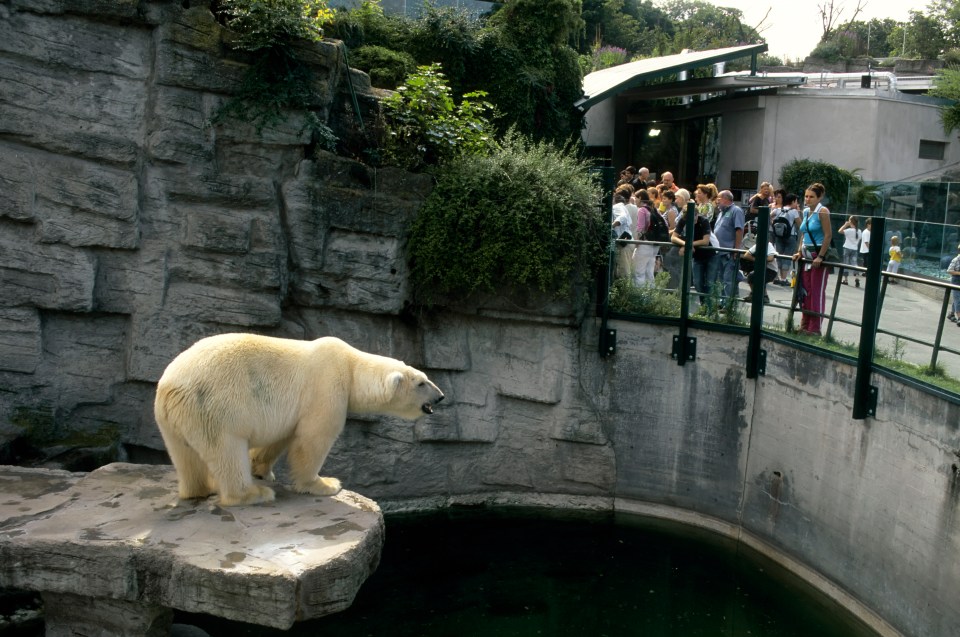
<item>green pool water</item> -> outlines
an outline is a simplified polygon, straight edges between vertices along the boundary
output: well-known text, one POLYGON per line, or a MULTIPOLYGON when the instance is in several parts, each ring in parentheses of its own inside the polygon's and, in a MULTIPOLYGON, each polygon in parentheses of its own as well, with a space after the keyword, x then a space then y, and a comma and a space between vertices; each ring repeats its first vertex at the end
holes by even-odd
POLYGON ((594 514, 560 515, 523 510, 482 508, 386 517, 387 534, 379 568, 363 586, 350 610, 297 625, 285 632, 193 615, 178 615, 176 621, 193 624, 214 635, 275 635, 357 637, 456 637, 597 636, 688 637, 705 636, 854 637, 875 635, 850 616, 799 584, 792 576, 714 535, 635 517, 594 514))

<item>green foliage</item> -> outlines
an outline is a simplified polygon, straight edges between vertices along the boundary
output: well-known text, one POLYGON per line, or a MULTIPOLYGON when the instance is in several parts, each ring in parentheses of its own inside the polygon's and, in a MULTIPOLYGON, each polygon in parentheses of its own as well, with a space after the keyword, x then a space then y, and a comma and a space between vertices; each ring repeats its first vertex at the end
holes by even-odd
POLYGON ((948 99, 955 100, 952 104, 940 107, 941 119, 945 132, 950 133, 960 128, 960 69, 952 68, 946 68, 938 72, 935 86, 928 94, 948 99))
POLYGON ((343 41, 349 48, 354 49, 369 43, 381 44, 395 50, 403 50, 403 43, 408 42, 410 21, 400 16, 386 16, 378 0, 363 0, 358 7, 350 9, 338 8, 327 28, 329 36, 343 41))
POLYGON ((326 0, 223 0, 220 11, 226 20, 226 26, 239 35, 234 47, 245 50, 254 51, 285 46, 294 40, 306 40, 319 41, 323 35, 323 25, 332 18, 333 13, 327 6, 326 0))
POLYGON ((669 51, 658 51, 660 55, 677 53, 687 48, 700 51, 760 42, 762 39, 755 29, 744 24, 742 10, 726 7, 719 7, 701 0, 672 0, 663 6, 667 15, 674 25, 674 34, 669 51))
POLYGON ((213 122, 218 123, 233 118, 254 124, 259 135, 265 126, 272 126, 284 121, 288 109, 307 109, 314 97, 311 71, 285 47, 276 47, 261 52, 244 76, 235 97, 225 103, 213 117, 213 122))
POLYGON ((846 204, 850 186, 856 187, 862 184, 862 178, 854 171, 843 169, 826 162, 807 159, 794 159, 782 166, 779 177, 779 182, 786 191, 796 193, 801 197, 809 185, 816 182, 822 183, 827 191, 823 202, 834 212, 841 212, 846 204))
POLYGON ((493 108, 488 102, 480 101, 486 94, 481 91, 464 94, 459 105, 455 103, 439 63, 419 67, 396 92, 383 101, 387 133, 385 155, 388 161, 409 169, 416 169, 441 163, 463 153, 471 154, 488 152, 495 144, 490 124, 484 115, 493 108))
POLYGON ((476 79, 480 87, 489 88, 491 100, 502 115, 500 130, 512 127, 524 135, 563 144, 579 135, 583 116, 572 105, 582 94, 582 76, 577 54, 568 44, 583 26, 580 17, 580 0, 511 0, 489 19, 476 79))
POLYGON ((828 63, 834 63, 842 60, 842 51, 840 47, 835 41, 829 40, 823 41, 822 39, 811 52, 810 56, 824 61, 828 63))
POLYGON ((409 75, 415 72, 417 67, 416 60, 408 53, 401 51, 395 51, 378 45, 365 45, 355 50, 350 58, 351 66, 367 72, 370 76, 372 85, 381 88, 394 90, 409 75))
POLYGON ((758 55, 758 66, 768 66, 766 67, 785 66, 784 60, 779 57, 766 53, 758 55))
POLYGON ((612 310, 625 313, 672 317, 679 317, 681 308, 681 300, 677 291, 668 289, 670 274, 666 272, 660 272, 655 277, 654 285, 636 286, 630 278, 622 278, 614 281, 609 292, 609 303, 612 310))
MULTIPOLYGON (((237 95, 222 106, 213 117, 214 124, 232 118, 253 123, 259 135, 266 126, 276 125, 284 120, 289 109, 309 110, 315 97, 310 69, 296 55, 292 46, 296 41, 316 41, 322 38, 322 26, 332 15, 324 0, 224 0, 221 6, 221 14, 226 24, 237 36, 233 44, 235 48, 252 52, 255 56, 238 89, 237 95)), ((315 139, 327 148, 331 145, 332 131, 313 114, 307 118, 306 126, 311 129, 315 139)))
POLYGON ((626 49, 633 55, 651 55, 658 40, 657 34, 665 34, 672 39, 673 35, 673 24, 662 10, 653 6, 649 0, 642 2, 635 0, 583 0, 582 18, 585 24, 584 32, 586 36, 585 41, 579 43, 578 51, 585 54, 599 45, 614 46, 626 49))
POLYGON ((628 62, 628 50, 619 47, 609 46, 604 46, 595 48, 592 58, 591 71, 599 70, 619 65, 628 62))
POLYGON ((887 41, 891 51, 891 55, 911 59, 937 59, 947 46, 947 42, 943 26, 936 16, 922 12, 911 10, 909 14, 909 19, 905 26, 902 24, 892 29, 887 41))
POLYGON ((407 49, 420 64, 441 63, 450 81, 451 87, 455 92, 466 92, 475 90, 487 89, 471 78, 477 71, 475 61, 478 52, 484 44, 485 37, 481 22, 471 18, 465 11, 449 8, 439 9, 428 5, 426 10, 420 18, 411 23, 409 39, 407 49))
MULTIPOLYGON (((889 19, 873 19, 867 22, 861 21, 848 22, 826 34, 811 53, 812 56, 831 62, 860 57, 886 57, 891 55, 891 35, 895 30, 900 29, 896 21, 889 19)), ((902 36, 902 30, 897 32, 902 36)))
POLYGON ((485 23, 468 18, 463 10, 428 8, 417 21, 395 16, 385 16, 377 3, 366 1, 357 9, 338 11, 329 29, 331 35, 342 39, 354 48, 364 45, 376 45, 412 55, 419 65, 442 63, 448 84, 455 95, 484 91, 497 112, 496 127, 501 134, 511 127, 536 139, 546 139, 562 144, 576 137, 580 131, 583 116, 571 106, 581 95, 582 72, 576 54, 568 43, 580 35, 579 0, 510 0, 485 23))
POLYGON ((465 301, 475 294, 534 288, 573 300, 576 283, 591 280, 605 253, 607 227, 597 210, 601 192, 586 164, 569 150, 559 150, 550 144, 533 142, 511 131, 505 136, 500 147, 485 155, 463 155, 438 168, 437 184, 411 226, 411 277, 417 302, 429 306, 441 302, 465 301))
POLYGON ((493 14, 489 20, 489 25, 499 27, 509 34, 517 45, 532 51, 538 50, 547 55, 557 48, 567 46, 573 36, 581 32, 584 26, 581 16, 581 0, 506 0, 499 11, 493 14))

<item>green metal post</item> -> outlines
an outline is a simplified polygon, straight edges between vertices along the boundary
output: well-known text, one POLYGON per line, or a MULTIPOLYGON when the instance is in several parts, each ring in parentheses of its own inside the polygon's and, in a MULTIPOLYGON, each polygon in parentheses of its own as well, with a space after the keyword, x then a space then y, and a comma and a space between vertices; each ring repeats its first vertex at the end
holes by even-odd
POLYGON ((675 344, 673 354, 680 366, 684 366, 688 359, 692 360, 690 344, 688 333, 689 313, 689 291, 691 280, 692 259, 694 235, 697 217, 696 203, 689 201, 685 214, 685 243, 681 271, 681 281, 679 290, 681 297, 679 335, 675 344))
POLYGON ((871 385, 873 361, 876 347, 876 338, 880 311, 881 291, 883 238, 885 233, 885 221, 883 217, 873 217, 871 224, 871 243, 866 263, 867 270, 864 283, 864 301, 862 310, 861 327, 857 372, 855 383, 853 413, 853 418, 861 420, 876 415, 877 388, 871 385))
POLYGON ((929 369, 933 372, 936 368, 940 347, 942 339, 945 322, 944 318, 949 309, 951 297, 951 288, 944 288, 944 296, 938 322, 938 327, 933 348, 929 369))
POLYGON ((763 299, 766 287, 765 283, 767 263, 766 264, 769 225, 769 206, 762 206, 758 208, 756 244, 753 275, 752 302, 747 353, 746 378, 754 378, 763 373, 764 367, 761 363, 762 351, 761 347, 763 320, 763 299))

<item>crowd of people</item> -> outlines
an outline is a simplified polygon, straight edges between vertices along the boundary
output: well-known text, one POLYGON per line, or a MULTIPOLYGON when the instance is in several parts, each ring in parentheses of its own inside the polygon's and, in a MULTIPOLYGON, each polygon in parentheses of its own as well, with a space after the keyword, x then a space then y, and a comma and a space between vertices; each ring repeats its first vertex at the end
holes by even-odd
MULTIPOLYGON (((767 302, 766 285, 800 286, 801 331, 820 335, 829 268, 824 265, 833 234, 828 210, 822 203, 826 190, 821 183, 811 184, 803 194, 804 206, 801 210, 797 195, 774 189, 769 182, 763 182, 743 210, 729 189, 720 190, 713 183, 699 184, 692 191, 677 185, 672 172, 662 172, 659 181, 652 179, 648 168, 629 166, 622 170, 614 194, 612 233, 618 242, 614 277, 630 279, 636 285, 653 285, 657 272, 666 272, 673 286, 679 282, 686 248, 687 203, 694 199, 696 215, 691 248, 692 282, 705 313, 722 312, 737 295, 740 281, 746 281, 751 290, 761 284, 767 302), (770 210, 766 264, 756 268, 755 226, 759 208, 765 206, 770 210)), ((861 253, 869 249, 869 227, 861 233, 853 216, 841 230, 845 238, 844 258, 847 258, 847 232, 852 226, 856 243, 852 253, 853 265, 861 253), (861 241, 865 233, 867 238, 866 249, 861 241)), ((855 284, 859 287, 859 279, 855 271, 855 284)))

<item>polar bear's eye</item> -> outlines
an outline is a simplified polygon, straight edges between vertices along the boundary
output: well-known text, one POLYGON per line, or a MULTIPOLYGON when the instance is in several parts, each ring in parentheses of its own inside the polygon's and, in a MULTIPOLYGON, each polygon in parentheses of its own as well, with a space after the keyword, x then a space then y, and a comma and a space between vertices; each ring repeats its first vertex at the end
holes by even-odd
POLYGON ((423 381, 421 381, 418 385, 419 387, 423 387, 425 386, 425 382, 423 381))

